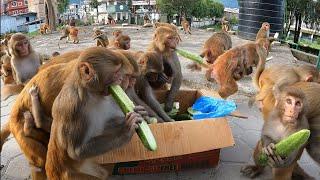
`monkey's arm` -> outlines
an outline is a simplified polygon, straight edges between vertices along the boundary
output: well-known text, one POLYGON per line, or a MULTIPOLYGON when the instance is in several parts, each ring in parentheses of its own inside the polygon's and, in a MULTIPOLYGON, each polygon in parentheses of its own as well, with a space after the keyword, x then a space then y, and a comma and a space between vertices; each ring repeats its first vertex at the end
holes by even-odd
POLYGON ((144 101, 140 99, 136 93, 135 94, 134 88, 130 88, 126 90, 127 95, 131 98, 134 103, 134 104, 138 105, 143 106, 148 113, 149 116, 152 117, 156 117, 158 121, 159 122, 163 122, 163 119, 158 116, 156 112, 147 105, 144 101))
MULTIPOLYGON (((119 129, 118 128, 114 129, 110 128, 111 130, 107 133, 100 135, 97 136, 90 139, 85 143, 73 148, 75 152, 74 152, 76 156, 75 158, 80 159, 84 159, 96 156, 104 153, 120 146, 128 142, 131 138, 133 134, 130 129, 129 130, 127 127, 119 129)), ((120 118, 114 118, 109 121, 111 122, 118 121, 122 121, 118 119, 120 118)))
POLYGON ((182 76, 180 63, 178 58, 176 54, 175 53, 174 59, 171 59, 172 62, 169 62, 169 63, 171 66, 173 73, 173 77, 174 77, 172 82, 171 87, 168 94, 166 98, 165 107, 165 111, 168 112, 172 110, 173 106, 173 104, 175 97, 179 90, 182 82, 182 76))
MULTIPOLYGON (((172 122, 173 120, 165 113, 160 104, 154 96, 153 91, 151 87, 148 83, 144 83, 141 90, 144 97, 144 99, 147 105, 149 105, 159 116, 163 118, 164 121, 168 122, 172 122)), ((147 79, 144 79, 144 82, 147 82, 147 79)))

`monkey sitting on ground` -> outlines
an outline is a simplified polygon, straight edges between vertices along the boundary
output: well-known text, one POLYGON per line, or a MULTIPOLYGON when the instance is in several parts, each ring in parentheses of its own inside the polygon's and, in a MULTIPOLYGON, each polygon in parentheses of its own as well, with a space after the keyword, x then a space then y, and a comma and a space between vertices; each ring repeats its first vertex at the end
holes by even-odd
POLYGON ((262 101, 267 95, 267 94, 273 87, 276 91, 277 90, 285 86, 291 85, 295 83, 300 81, 311 82, 317 82, 319 79, 319 75, 318 77, 319 72, 314 65, 301 65, 296 67, 288 65, 284 65, 280 66, 278 65, 274 65, 261 72, 257 72, 255 75, 255 79, 252 80, 259 91, 257 95, 251 99, 249 101, 249 106, 251 107, 255 101, 258 102, 258 105, 260 109, 262 105, 263 107, 262 101))
POLYGON ((248 43, 241 46, 235 47, 227 51, 223 54, 219 56, 206 72, 206 77, 208 81, 216 81, 219 86, 220 86, 218 92, 222 98, 226 98, 233 94, 237 92, 238 88, 236 81, 237 80, 241 79, 244 75, 248 75, 252 73, 252 67, 257 67, 256 72, 260 72, 260 73, 264 70, 266 58, 268 54, 269 39, 260 39, 256 42, 252 43, 248 43))
POLYGON ((229 31, 230 27, 229 26, 229 22, 227 21, 225 16, 221 18, 221 21, 222 31, 227 32, 229 31))
POLYGON ((97 29, 93 31, 95 32, 94 33, 93 36, 95 41, 96 39, 96 46, 108 47, 107 46, 109 45, 109 41, 107 35, 107 33, 98 29, 97 29))
POLYGON ((69 29, 69 37, 68 35, 69 39, 70 40, 75 44, 79 43, 78 32, 80 31, 75 27, 71 26, 69 29))
MULTIPOLYGON (((171 85, 170 89, 166 97, 164 110, 168 112, 172 110, 173 104, 175 97, 178 92, 181 85, 182 79, 182 75, 180 62, 176 52, 174 51, 179 43, 179 37, 177 33, 173 30, 167 27, 158 27, 155 31, 152 42, 148 49, 148 51, 156 52, 159 56, 163 58, 163 71, 165 75, 169 78, 171 85)), ((163 87, 169 83, 160 79, 153 88, 155 89, 159 88, 155 86, 163 87)))
MULTIPOLYGON (((1 57, 1 78, 4 84, 5 85, 10 84, 14 84, 15 82, 13 76, 11 64, 11 57, 8 55, 6 54, 1 57)), ((2 94, 1 94, 2 96, 4 95, 2 94)))
POLYGON ((121 34, 116 37, 115 38, 112 42, 111 44, 110 42, 110 47, 108 48, 115 49, 121 49, 126 50, 130 49, 130 44, 131 40, 129 36, 127 35, 126 35, 121 34))
POLYGON ((138 127, 138 122, 139 124, 147 113, 142 106, 135 107, 134 111, 124 115, 108 91, 109 86, 115 84, 120 84, 122 81, 122 76, 128 71, 132 71, 126 62, 125 58, 121 53, 117 53, 110 50, 93 49, 89 51, 82 52, 77 61, 72 73, 68 76, 65 84, 54 102, 52 109, 53 122, 48 149, 46 165, 46 171, 48 178, 52 180, 83 179, 99 178, 100 179, 107 179, 108 173, 104 168, 92 160, 92 158, 119 147, 129 142, 138 127))
POLYGON ((170 82, 170 78, 165 74, 162 55, 156 52, 149 51, 144 54, 139 61, 141 71, 141 75, 137 79, 137 81, 135 85, 135 89, 139 97, 155 111, 158 122, 169 122, 173 121, 162 108, 155 96, 153 89, 162 88, 160 87, 170 82))
MULTIPOLYGON (((275 144, 279 142, 283 139, 300 130, 305 129, 309 129, 308 121, 306 117, 307 109, 307 102, 305 96, 303 92, 297 88, 287 87, 280 91, 282 92, 277 92, 275 106, 270 114, 270 116, 265 119, 262 131, 261 139, 258 143, 255 149, 254 154, 254 160, 256 165, 250 165, 243 168, 241 170, 242 173, 247 176, 253 178, 258 175, 264 170, 264 166, 258 164, 259 156, 262 151, 267 154, 268 158, 268 163, 272 168, 273 175, 273 179, 278 180, 292 179, 292 174, 297 165, 297 160, 300 158, 305 147, 305 145, 301 147, 292 153, 287 157, 281 157, 275 154, 275 144)), ((311 177, 300 168, 299 175, 304 177, 310 179, 311 177)))
POLYGON ((34 51, 28 38, 28 37, 21 33, 15 33, 11 38, 8 43, 9 52, 11 56, 11 66, 14 80, 16 84, 4 86, 1 91, 2 100, 8 99, 7 98, 20 92, 24 86, 38 71, 38 69, 42 63, 40 55, 34 51))
POLYGON ((186 19, 187 18, 183 17, 181 23, 182 26, 185 33, 185 34, 189 33, 191 36, 191 27, 189 23, 186 19))
POLYGON ((40 31, 39 29, 40 33, 41 34, 44 35, 42 34, 47 34, 48 32, 49 30, 50 32, 50 26, 46 23, 42 24, 40 27, 40 31))
POLYGON ((256 40, 260 39, 261 38, 269 38, 270 32, 270 24, 267 22, 263 22, 260 29, 257 34, 256 36, 256 40))

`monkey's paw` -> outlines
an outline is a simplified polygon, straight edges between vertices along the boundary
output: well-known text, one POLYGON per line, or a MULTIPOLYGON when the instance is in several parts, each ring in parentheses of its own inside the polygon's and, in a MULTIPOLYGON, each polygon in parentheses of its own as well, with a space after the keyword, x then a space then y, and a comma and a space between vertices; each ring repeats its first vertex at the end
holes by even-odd
POLYGON ((250 178, 254 178, 258 176, 258 175, 262 173, 263 169, 263 168, 260 167, 255 165, 247 165, 249 166, 245 166, 241 168, 240 172, 245 176, 250 178))
POLYGON ((33 84, 31 88, 29 90, 29 94, 34 97, 37 97, 39 93, 39 89, 37 85, 33 84))

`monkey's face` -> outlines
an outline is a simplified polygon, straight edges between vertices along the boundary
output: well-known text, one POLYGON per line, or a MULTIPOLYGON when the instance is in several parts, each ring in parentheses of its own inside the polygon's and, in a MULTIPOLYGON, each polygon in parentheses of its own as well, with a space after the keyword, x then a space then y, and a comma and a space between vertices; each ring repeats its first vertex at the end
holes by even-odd
POLYGON ((26 38, 25 40, 22 40, 17 43, 15 47, 15 49, 21 58, 22 57, 29 55, 29 42, 26 38))
POLYGON ((166 38, 165 45, 170 51, 174 51, 175 50, 179 40, 178 37, 172 36, 173 35, 168 35, 166 38))
POLYGON ((130 39, 126 39, 128 40, 124 41, 123 46, 124 46, 123 49, 126 50, 130 49, 130 39))
POLYGON ((263 27, 265 31, 269 31, 270 28, 270 24, 269 23, 265 23, 264 22, 263 27))
POLYGON ((302 100, 299 98, 288 95, 284 98, 284 102, 283 106, 284 110, 282 120, 286 123, 292 124, 296 124, 297 122, 298 117, 302 110, 303 106, 302 100))

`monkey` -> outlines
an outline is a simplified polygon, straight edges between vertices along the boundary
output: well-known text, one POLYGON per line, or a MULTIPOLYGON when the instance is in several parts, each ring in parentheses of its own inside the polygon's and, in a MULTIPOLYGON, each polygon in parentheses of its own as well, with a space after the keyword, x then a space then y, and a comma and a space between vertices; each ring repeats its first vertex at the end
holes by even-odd
POLYGON ((110 42, 110 47, 108 48, 117 49, 121 49, 126 50, 130 49, 130 42, 131 40, 129 36, 128 35, 124 35, 123 34, 119 35, 116 37, 115 38, 112 42, 111 44, 110 42))
POLYGON ((191 31, 189 22, 187 21, 185 17, 183 17, 181 23, 182 26, 185 33, 185 34, 189 33, 191 36, 191 31))
POLYGON ((98 29, 97 29, 93 31, 95 32, 94 33, 93 36, 95 41, 96 39, 96 46, 108 47, 107 46, 109 45, 109 41, 107 35, 107 33, 98 29))
POLYGON ((274 65, 255 75, 256 78, 252 80, 254 84, 259 91, 259 93, 251 99, 249 101, 249 106, 253 105, 254 101, 258 101, 259 108, 264 105, 260 103, 265 97, 267 94, 269 90, 273 88, 273 90, 279 91, 279 89, 285 86, 294 84, 295 83, 300 81, 311 82, 317 82, 319 78, 318 73, 319 75, 319 71, 312 65, 301 65, 296 67, 287 65, 283 65, 281 66, 277 65, 278 66, 274 65))
POLYGON ((282 157, 275 154, 275 144, 292 134, 300 130, 305 129, 309 129, 309 125, 307 117, 308 105, 306 97, 303 91, 298 88, 294 87, 285 87, 275 95, 275 104, 270 113, 270 116, 266 117, 262 130, 261 136, 261 140, 258 142, 254 152, 254 159, 255 165, 244 166, 241 170, 242 173, 247 176, 253 178, 258 175, 264 170, 264 166, 258 164, 260 152, 266 153, 268 157, 268 164, 272 167, 273 175, 273 179, 291 179, 293 172, 296 172, 299 176, 303 176, 303 178, 311 179, 311 177, 306 173, 298 166, 297 161, 301 156, 304 149, 307 145, 304 145, 292 153, 287 157, 282 157), (295 171, 295 167, 299 169, 299 172, 295 171))
POLYGON ((221 18, 221 21, 222 31, 227 32, 229 31, 229 22, 227 21, 225 16, 221 18))
POLYGON ((147 13, 145 13, 143 18, 144 20, 144 24, 150 23, 150 19, 147 13))
POLYGON ((115 38, 122 34, 123 33, 122 30, 115 30, 115 32, 114 30, 112 34, 114 37, 115 38))
POLYGON ((217 58, 218 57, 226 51, 230 49, 232 47, 232 43, 231 38, 227 33, 222 31, 223 32, 219 32, 215 33, 205 42, 202 53, 199 55, 203 58, 206 58, 206 61, 211 64, 215 63, 214 62, 217 58))
POLYGON ((256 40, 260 39, 261 38, 269 38, 270 30, 270 24, 267 22, 263 22, 260 29, 257 34, 256 36, 256 40))
POLYGON ((40 31, 39 29, 40 33, 41 34, 44 35, 42 34, 47 34, 48 32, 49 30, 50 32, 50 26, 49 25, 45 23, 46 24, 42 24, 40 27, 40 31))
POLYGON ((169 82, 169 77, 165 74, 164 67, 163 59, 164 59, 162 54, 152 51, 148 51, 143 54, 139 60, 140 69, 142 74, 137 78, 135 86, 135 90, 138 96, 153 110, 157 113, 152 115, 157 118, 158 122, 171 122, 173 121, 162 108, 160 104, 157 100, 154 94, 153 88, 162 88, 160 87, 169 82))
POLYGON ((1 57, 1 78, 3 81, 4 85, 10 84, 14 84, 15 82, 13 78, 13 76, 11 64, 11 57, 7 54, 6 54, 1 57))
MULTIPOLYGON (((164 108, 167 113, 172 110, 174 99, 180 88, 182 81, 182 75, 180 62, 176 52, 174 51, 179 43, 179 37, 175 31, 167 27, 160 27, 155 30, 154 36, 153 34, 153 39, 147 51, 151 51, 155 52, 163 57, 163 65, 164 67, 163 71, 166 76, 170 79, 171 85, 170 89, 166 97, 165 104, 164 108)), ((168 83, 159 79, 157 83, 156 82, 157 86, 164 86, 168 83)), ((154 86, 153 88, 158 89, 154 86)))
POLYGON ((86 179, 93 178, 106 179, 108 176, 108 171, 89 158, 97 156, 128 143, 138 127, 138 123, 142 121, 143 117, 146 113, 143 107, 136 107, 133 112, 128 113, 124 115, 108 91, 109 86, 115 84, 121 84, 123 74, 130 69, 124 64, 125 60, 122 54, 101 47, 90 51, 85 51, 81 53, 76 64, 73 69, 73 73, 68 76, 65 84, 53 104, 52 111, 53 120, 51 134, 48 146, 47 160, 45 166, 48 179, 56 180, 61 179, 86 179))
POLYGON ((61 40, 65 38, 67 38, 67 42, 69 40, 69 36, 70 30, 69 32, 69 27, 67 24, 62 30, 62 34, 59 39, 60 40, 61 40))
POLYGON ((54 52, 53 52, 51 56, 54 57, 61 55, 60 54, 60 53, 56 51, 54 52))
POLYGON ((154 22, 154 25, 155 29, 162 26, 167 27, 171 29, 176 32, 176 34, 179 38, 178 40, 180 41, 178 42, 182 41, 181 37, 180 37, 178 27, 177 26, 173 24, 165 23, 156 22, 155 24, 154 22))
POLYGON ((9 42, 9 51, 11 55, 11 65, 13 70, 14 76, 15 81, 19 84, 27 82, 30 79, 36 74, 38 69, 41 64, 40 55, 34 51, 29 40, 24 34, 20 33, 13 34, 9 42))
POLYGON ((126 56, 126 57, 129 61, 133 69, 133 73, 129 74, 126 74, 123 79, 122 88, 126 90, 125 91, 129 98, 133 101, 135 105, 138 105, 143 106, 148 113, 148 117, 146 119, 148 123, 150 123, 151 117, 155 117, 157 120, 157 122, 164 122, 162 118, 148 105, 138 96, 135 89, 137 80, 138 80, 139 76, 141 76, 140 68, 139 67, 138 62, 144 55, 144 53, 140 51, 136 52, 124 50, 118 50, 118 52, 119 52, 126 56))
POLYGON ((220 85, 218 92, 222 98, 226 98, 233 94, 237 92, 238 88, 236 81, 237 80, 241 79, 243 75, 248 75, 252 73, 252 67, 257 67, 256 72, 258 74, 264 70, 266 58, 268 54, 269 39, 260 39, 256 42, 252 43, 248 43, 244 45, 235 47, 227 51, 223 54, 219 56, 216 60, 209 68, 206 73, 206 77, 208 81, 215 81, 220 85))
POLYGON ((71 26, 69 29, 69 40, 73 41, 74 45, 75 44, 79 43, 78 32, 79 30, 75 27, 71 26))
POLYGON ((6 99, 12 95, 19 93, 27 82, 38 72, 38 69, 42 63, 40 55, 34 51, 28 38, 24 34, 20 33, 16 33, 11 36, 11 38, 8 43, 9 52, 11 56, 11 60, 10 60, 12 71, 13 77, 15 84, 4 86, 1 90, 2 100, 6 99))

